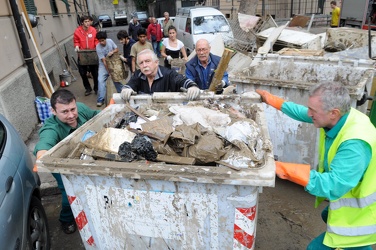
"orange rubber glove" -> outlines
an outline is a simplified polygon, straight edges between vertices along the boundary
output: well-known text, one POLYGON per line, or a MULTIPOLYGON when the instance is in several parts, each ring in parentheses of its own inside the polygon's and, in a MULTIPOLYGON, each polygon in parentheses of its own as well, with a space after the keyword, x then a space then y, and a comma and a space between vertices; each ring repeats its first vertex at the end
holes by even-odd
POLYGON ((285 101, 285 100, 281 98, 271 94, 268 92, 264 90, 256 89, 256 91, 262 98, 263 102, 264 102, 269 105, 270 105, 279 110, 281 110, 282 105, 285 101))
POLYGON ((279 178, 288 180, 298 184, 304 187, 308 184, 310 177, 310 165, 306 164, 302 164, 290 163, 276 161, 276 174, 279 178))

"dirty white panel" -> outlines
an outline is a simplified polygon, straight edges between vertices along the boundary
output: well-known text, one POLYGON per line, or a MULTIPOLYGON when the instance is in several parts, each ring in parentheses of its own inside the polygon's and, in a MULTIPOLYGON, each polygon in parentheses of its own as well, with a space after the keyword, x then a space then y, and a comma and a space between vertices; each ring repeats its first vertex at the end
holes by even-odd
MULTIPOLYGON (((284 56, 268 54, 265 58, 256 65, 252 67, 246 67, 233 72, 229 76, 230 81, 236 84, 238 93, 253 91, 256 89, 264 89, 275 95, 282 97, 287 101, 292 101, 299 104, 307 105, 309 88, 314 85, 319 83, 332 81, 341 83, 348 87, 352 102, 351 106, 366 114, 367 109, 367 102, 360 106, 357 106, 357 101, 361 99, 364 93, 365 89, 370 90, 375 71, 373 62, 369 60, 340 59, 336 57, 323 58, 323 57, 284 56)), ((290 118, 274 108, 265 105, 265 114, 268 126, 270 137, 273 144, 273 151, 280 161, 303 163, 310 164, 312 168, 316 168, 318 160, 318 130, 313 125, 296 121, 290 118)))
MULTIPOLYGON (((252 208, 256 214, 258 198, 258 188, 250 186, 240 186, 209 184, 184 183, 148 180, 135 180, 123 178, 96 176, 64 175, 63 181, 69 196, 73 196, 78 199, 87 218, 90 232, 93 237, 94 246, 87 249, 233 249, 234 240, 234 228, 236 208, 252 208)), ((254 219, 242 222, 242 226, 255 235, 256 215, 254 219)), ((79 216, 79 212, 72 208, 75 217, 79 216)), ((84 232, 80 232, 83 239, 84 232)))
MULTIPOLYGON (((281 33, 277 41, 285 43, 287 48, 289 44, 294 45, 293 47, 297 47, 302 49, 306 49, 317 50, 321 49, 321 41, 320 36, 302 31, 289 29, 285 28, 281 33)), ((257 34, 258 37, 266 39, 271 35, 272 35, 274 30, 278 28, 276 28, 272 27, 257 34)))

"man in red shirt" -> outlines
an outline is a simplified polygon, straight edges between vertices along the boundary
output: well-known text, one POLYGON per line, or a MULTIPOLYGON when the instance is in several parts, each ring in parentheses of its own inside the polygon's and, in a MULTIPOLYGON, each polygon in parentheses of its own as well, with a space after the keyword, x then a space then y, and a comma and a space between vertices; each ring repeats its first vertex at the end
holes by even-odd
POLYGON ((160 48, 159 44, 163 36, 160 24, 158 24, 155 17, 151 17, 151 22, 148 27, 147 30, 147 37, 148 39, 152 44, 153 49, 156 55, 160 58, 161 56, 160 48))
MULTIPOLYGON (((76 53, 81 50, 95 50, 99 40, 96 39, 96 29, 91 26, 90 16, 82 16, 80 19, 81 24, 74 32, 73 40, 76 53)), ((78 69, 84 85, 85 89, 85 96, 90 95, 93 90, 89 82, 87 75, 88 69, 89 69, 93 77, 94 85, 94 90, 97 95, 98 88, 98 62, 94 65, 81 65, 79 56, 78 58, 78 69)))

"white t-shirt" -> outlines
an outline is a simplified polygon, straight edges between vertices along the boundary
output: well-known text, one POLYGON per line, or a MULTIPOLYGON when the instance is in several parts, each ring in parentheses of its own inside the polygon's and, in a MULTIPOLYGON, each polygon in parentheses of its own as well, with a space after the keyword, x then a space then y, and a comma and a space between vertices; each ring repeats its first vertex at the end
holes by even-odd
POLYGON ((163 40, 163 44, 166 48, 166 49, 174 51, 180 51, 183 46, 184 48, 184 44, 181 41, 177 39, 177 47, 173 47, 169 45, 169 38, 164 38, 163 40))

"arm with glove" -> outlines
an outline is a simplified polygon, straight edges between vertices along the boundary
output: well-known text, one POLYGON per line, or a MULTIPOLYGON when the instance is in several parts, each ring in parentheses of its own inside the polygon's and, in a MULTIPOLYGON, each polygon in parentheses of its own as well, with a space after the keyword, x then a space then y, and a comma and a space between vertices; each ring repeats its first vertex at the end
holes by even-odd
POLYGON ((125 102, 129 102, 131 95, 135 95, 137 94, 132 88, 128 86, 124 86, 121 92, 121 97, 125 102))
POLYGON ((285 101, 285 100, 277 96, 273 95, 270 93, 264 90, 256 89, 256 92, 261 96, 262 100, 262 101, 271 106, 279 110, 281 110, 282 106, 285 101))
POLYGON ((284 162, 276 161, 276 174, 279 178, 288 180, 298 184, 304 187, 306 187, 307 186, 310 179, 310 165, 306 164, 288 163, 284 162))
MULTIPOLYGON (((284 162, 276 161, 276 174, 279 178, 288 180, 298 184, 304 187, 308 184, 310 177, 310 165, 306 164, 288 163, 284 162)), ((273 95, 268 92, 264 90, 257 89, 256 91, 261 97, 263 102, 281 111, 282 105, 286 102, 283 98, 273 95)))

